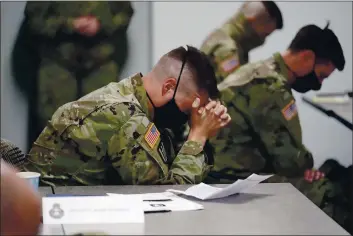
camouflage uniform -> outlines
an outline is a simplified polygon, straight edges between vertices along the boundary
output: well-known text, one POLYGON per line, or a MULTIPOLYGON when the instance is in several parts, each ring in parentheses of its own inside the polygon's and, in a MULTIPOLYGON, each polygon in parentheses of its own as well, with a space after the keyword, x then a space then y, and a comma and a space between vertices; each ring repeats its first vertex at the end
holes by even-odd
POLYGON ((50 1, 46 2, 27 2, 25 10, 25 19, 20 32, 22 39, 18 39, 18 44, 14 51, 14 70, 32 70, 25 63, 37 63, 35 70, 29 75, 24 72, 16 72, 15 76, 18 83, 29 96, 35 96, 35 98, 29 98, 30 106, 31 116, 36 116, 31 119, 30 130, 31 134, 29 142, 32 143, 45 126, 47 121, 59 106, 76 99, 111 82, 116 82, 127 57, 127 38, 126 31, 133 14, 133 10, 130 2, 112 1, 87 1, 65 2, 50 1), (100 28, 95 36, 89 37, 81 35, 74 30, 73 22, 76 17, 94 15, 100 23, 100 28), (29 61, 20 62, 24 53, 21 47, 26 47, 29 61), (25 84, 31 84, 28 88, 25 84), (24 81, 30 79, 32 81, 24 81))
POLYGON ((218 82, 221 82, 226 77, 233 72, 240 66, 249 62, 249 57, 248 55, 250 50, 263 44, 264 42, 252 28, 243 13, 241 11, 219 28, 212 32, 202 44, 200 49, 211 58, 214 64, 218 82))
POLYGON ((215 165, 211 174, 217 181, 226 182, 231 182, 241 176, 245 177, 254 172, 275 173, 281 176, 294 177, 303 176, 305 170, 313 167, 313 159, 311 153, 302 145, 301 129, 295 101, 287 81, 288 70, 281 56, 279 53, 264 61, 244 65, 218 85, 222 95, 222 100, 225 104, 232 119, 231 123, 225 128, 221 130, 216 137, 210 140, 215 152, 215 165))
POLYGON ((342 225, 347 216, 345 207, 342 203, 346 202, 341 187, 326 178, 310 183, 304 179, 304 171, 313 167, 313 156, 305 147, 302 142, 301 127, 295 100, 287 81, 288 70, 280 54, 276 53, 270 59, 245 65, 239 68, 236 73, 229 75, 218 87, 221 92, 222 98, 232 119, 231 123, 219 132, 217 136, 210 141, 214 154, 214 167, 205 181, 209 183, 230 183, 247 177, 252 173, 258 173, 263 174, 274 173, 276 174, 266 182, 287 182, 291 183, 314 203, 335 220, 342 225))
MULTIPOLYGON (((212 32, 201 45, 200 50, 210 57, 213 64, 217 80, 218 83, 222 82, 224 78, 233 73, 242 65, 248 63, 249 59, 248 53, 252 49, 264 43, 264 40, 260 38, 250 25, 243 13, 239 12, 219 28, 212 32)), ((178 130, 174 130, 174 132, 177 142, 181 145, 188 135, 190 128, 187 124, 178 130)))
POLYGON ((137 74, 118 83, 112 83, 89 94, 76 101, 64 105, 55 112, 51 120, 34 144, 28 156, 28 161, 25 165, 25 170, 41 172, 43 183, 61 185, 108 185, 131 184, 193 184, 201 182, 211 168, 203 154, 202 144, 192 141, 186 141, 176 157, 170 139, 165 137, 163 130, 158 130, 150 120, 151 115, 148 110, 148 98, 142 82, 141 75, 137 74))

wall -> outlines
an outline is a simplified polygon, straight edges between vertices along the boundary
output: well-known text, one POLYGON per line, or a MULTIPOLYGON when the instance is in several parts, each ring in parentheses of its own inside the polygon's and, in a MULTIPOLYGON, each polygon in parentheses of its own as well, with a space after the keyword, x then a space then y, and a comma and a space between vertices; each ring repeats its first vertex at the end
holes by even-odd
MULTIPOLYGON (((284 29, 273 33, 267 40, 264 46, 252 51, 250 55, 250 61, 267 58, 275 52, 284 50, 301 26, 308 24, 316 24, 321 27, 325 26, 327 20, 331 20, 331 27, 339 38, 345 53, 347 63, 344 72, 334 72, 324 84, 322 91, 340 91, 352 89, 352 2, 277 2, 282 12, 284 19, 284 29)), ((242 3, 238 2, 153 2, 153 63, 157 62, 158 58, 167 51, 180 45, 187 44, 199 46, 209 32, 223 22, 235 12, 242 3)), ((352 164, 352 132, 333 119, 327 117, 307 105, 302 103, 300 94, 295 94, 298 104, 303 131, 303 138, 306 145, 313 153, 315 157, 315 165, 319 166, 327 157, 336 157, 345 165, 352 164)))
MULTIPOLYGON (((27 125, 27 106, 26 102, 14 85, 10 72, 10 57, 12 49, 17 33, 20 24, 22 20, 23 12, 25 6, 25 2, 11 2, 1 2, 1 137, 11 140, 23 150, 26 150, 27 125)), ((128 30, 128 36, 130 41, 129 52, 129 57, 121 76, 122 78, 133 73, 139 72, 146 73, 151 67, 151 40, 150 36, 151 28, 151 2, 132 2, 135 12, 128 30)))

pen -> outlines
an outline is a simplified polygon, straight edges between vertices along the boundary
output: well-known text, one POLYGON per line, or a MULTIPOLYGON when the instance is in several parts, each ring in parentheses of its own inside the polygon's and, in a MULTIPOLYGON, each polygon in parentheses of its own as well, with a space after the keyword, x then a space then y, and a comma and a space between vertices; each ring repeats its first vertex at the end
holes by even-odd
POLYGON ((172 199, 158 199, 160 200, 157 199, 155 200, 142 200, 145 202, 161 202, 168 201, 172 201, 172 199))
POLYGON ((145 214, 152 213, 162 213, 171 212, 171 210, 158 210, 156 211, 144 211, 145 214))

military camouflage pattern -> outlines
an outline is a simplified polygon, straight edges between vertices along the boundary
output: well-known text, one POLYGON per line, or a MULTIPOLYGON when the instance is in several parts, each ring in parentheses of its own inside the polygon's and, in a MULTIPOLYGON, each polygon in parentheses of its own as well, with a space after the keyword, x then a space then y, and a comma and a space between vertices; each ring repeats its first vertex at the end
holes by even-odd
POLYGON ((53 186, 58 185, 108 185, 131 184, 193 184, 201 182, 208 173, 210 167, 204 157, 201 143, 187 140, 172 162, 168 163, 165 147, 170 145, 161 141, 161 137, 157 136, 155 146, 150 146, 146 137, 152 124, 148 106, 148 98, 142 82, 141 74, 137 74, 118 83, 113 82, 87 95, 76 101, 63 105, 56 111, 47 125, 34 144, 28 156, 28 161, 25 165, 25 171, 33 171, 41 173, 41 180, 45 183, 53 186))
MULTIPOLYGON (((25 36, 31 42, 33 50, 31 57, 38 57, 38 63, 35 81, 31 81, 35 86, 32 96, 36 96, 31 105, 31 109, 36 111, 35 117, 32 121, 32 126, 36 126, 35 130, 31 131, 36 133, 36 138, 43 129, 47 121, 61 105, 70 102, 111 82, 117 82, 127 57, 127 28, 133 15, 133 10, 130 2, 114 1, 58 1, 36 2, 28 1, 25 10, 25 24, 31 37, 25 36), (73 22, 76 17, 94 15, 100 23, 100 27, 96 35, 92 37, 83 36, 74 30, 73 22)), ((22 75, 18 80, 22 80, 30 78, 22 75)))
POLYGON ((248 52, 252 49, 263 44, 264 42, 252 28, 242 12, 240 12, 229 20, 222 26, 211 33, 202 44, 200 48, 201 51, 210 56, 213 62, 218 82, 220 82, 230 74, 234 72, 238 67, 249 62, 248 52))
POLYGON ((290 88, 287 83, 288 70, 280 54, 276 53, 270 59, 245 65, 239 68, 236 73, 229 75, 223 82, 218 85, 222 95, 222 100, 225 104, 232 119, 231 123, 225 128, 221 130, 216 137, 209 141, 214 149, 215 165, 207 181, 212 182, 230 183, 240 177, 246 177, 253 173, 275 173, 281 176, 294 177, 303 176, 306 169, 313 168, 313 155, 306 149, 302 142, 301 128, 295 101, 290 88))
MULTIPOLYGON (((214 31, 205 39, 200 48, 205 54, 209 56, 212 61, 218 83, 222 82, 226 77, 235 73, 240 66, 249 62, 249 51, 254 48, 263 44, 264 40, 260 38, 252 28, 242 12, 238 12, 235 16, 230 19, 222 26, 214 31)), ((181 145, 188 135, 190 128, 187 124, 178 130, 174 130, 175 135, 177 142, 181 145)))

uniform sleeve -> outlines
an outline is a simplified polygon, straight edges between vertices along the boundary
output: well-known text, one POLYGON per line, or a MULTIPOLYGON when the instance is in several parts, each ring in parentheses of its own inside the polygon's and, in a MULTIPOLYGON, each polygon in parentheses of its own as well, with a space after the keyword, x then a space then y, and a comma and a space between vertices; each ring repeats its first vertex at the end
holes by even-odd
POLYGON ((112 163, 119 171, 121 177, 124 183, 133 184, 191 184, 200 183, 208 173, 210 168, 203 153, 203 148, 201 144, 193 141, 186 141, 172 163, 169 165, 164 161, 166 158, 163 148, 163 144, 159 137, 155 145, 151 147, 146 140, 149 128, 153 124, 148 121, 144 114, 132 116, 129 120, 122 128, 117 135, 110 140, 109 151, 110 155, 115 156, 111 159, 117 161, 112 163))
POLYGON ((217 76, 218 82, 220 82, 230 74, 236 70, 241 64, 239 56, 239 52, 235 42, 226 32, 218 28, 217 30, 210 34, 206 40, 202 43, 201 50, 210 57, 213 63, 215 68, 215 72, 217 76))
POLYGON ((257 86, 253 86, 254 88, 253 92, 260 94, 259 96, 252 96, 252 100, 249 101, 250 106, 249 110, 253 112, 251 121, 253 129, 254 137, 258 143, 258 147, 261 153, 265 154, 269 160, 276 174, 289 177, 302 176, 306 169, 312 168, 313 164, 313 158, 311 154, 302 143, 301 128, 294 98, 284 99, 279 99, 280 95, 273 94, 256 89, 257 86))
POLYGON ((25 14, 28 20, 30 28, 33 31, 37 34, 48 37, 54 37, 58 31, 63 30, 64 32, 73 33, 73 23, 72 25, 73 18, 70 18, 61 16, 57 16, 50 13, 52 7, 55 7, 52 2, 28 1, 25 10, 25 14))

